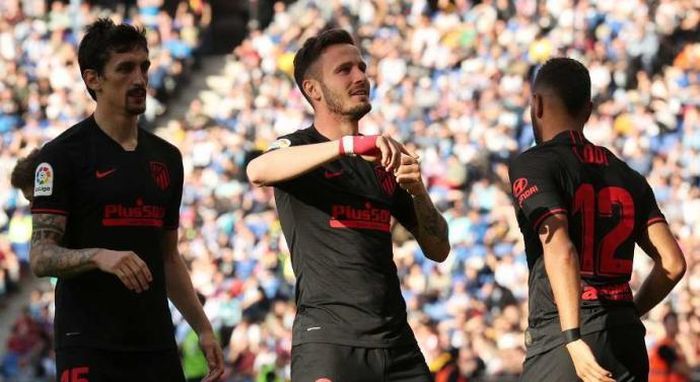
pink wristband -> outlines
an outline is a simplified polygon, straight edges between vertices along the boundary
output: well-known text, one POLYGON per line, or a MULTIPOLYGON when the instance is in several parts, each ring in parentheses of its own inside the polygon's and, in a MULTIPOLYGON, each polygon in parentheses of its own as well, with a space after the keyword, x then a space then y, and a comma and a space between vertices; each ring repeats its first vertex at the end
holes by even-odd
POLYGON ((378 136, 375 135, 371 136, 343 136, 339 142, 339 151, 340 155, 362 155, 375 156, 381 152, 376 146, 376 141, 378 136))

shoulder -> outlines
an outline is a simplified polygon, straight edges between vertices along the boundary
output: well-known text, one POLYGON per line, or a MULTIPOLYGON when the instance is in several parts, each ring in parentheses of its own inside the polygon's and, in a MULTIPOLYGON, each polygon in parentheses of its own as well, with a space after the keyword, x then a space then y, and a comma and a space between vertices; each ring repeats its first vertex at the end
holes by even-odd
POLYGON ((559 162, 557 152, 553 146, 549 145, 539 145, 531 148, 523 152, 512 158, 509 164, 509 171, 512 172, 522 171, 530 169, 537 171, 556 169, 559 162))
POLYGON ((53 139, 44 144, 41 149, 42 152, 48 152, 56 150, 60 150, 66 147, 83 144, 85 140, 89 137, 90 125, 90 119, 88 118, 72 126, 53 139))
POLYGON ((303 145, 307 144, 316 143, 317 141, 314 137, 313 130, 310 126, 309 128, 300 129, 292 133, 284 135, 279 137, 274 141, 270 144, 266 151, 270 151, 284 148, 292 146, 303 145))
POLYGON ((180 150, 174 145, 166 140, 151 132, 140 128, 143 138, 151 149, 154 149, 164 153, 169 156, 176 158, 181 158, 182 156, 180 150))

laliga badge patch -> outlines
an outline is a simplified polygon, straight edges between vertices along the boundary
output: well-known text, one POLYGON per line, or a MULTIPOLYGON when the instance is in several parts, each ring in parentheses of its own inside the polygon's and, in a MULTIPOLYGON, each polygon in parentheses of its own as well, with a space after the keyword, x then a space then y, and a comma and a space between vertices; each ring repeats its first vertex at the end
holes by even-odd
POLYGON ((288 139, 279 139, 275 141, 268 147, 267 151, 269 151, 282 148, 286 148, 291 146, 291 141, 288 139))
POLYGON ((34 196, 48 196, 52 195, 54 178, 54 172, 52 167, 49 163, 43 162, 37 166, 35 173, 34 196))

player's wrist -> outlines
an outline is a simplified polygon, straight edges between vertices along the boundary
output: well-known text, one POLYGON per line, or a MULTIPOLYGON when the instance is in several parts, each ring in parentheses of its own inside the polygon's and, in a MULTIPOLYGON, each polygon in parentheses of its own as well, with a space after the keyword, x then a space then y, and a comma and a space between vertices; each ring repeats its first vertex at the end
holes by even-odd
POLYGON ((567 329, 568 330, 563 330, 561 333, 565 345, 568 345, 581 339, 581 335, 579 326, 575 328, 567 329))
POLYGON ((371 136, 351 135, 347 135, 340 138, 339 141, 338 151, 340 156, 354 156, 358 155, 363 156, 377 156, 380 152, 376 145, 376 143, 378 136, 375 135, 371 136))

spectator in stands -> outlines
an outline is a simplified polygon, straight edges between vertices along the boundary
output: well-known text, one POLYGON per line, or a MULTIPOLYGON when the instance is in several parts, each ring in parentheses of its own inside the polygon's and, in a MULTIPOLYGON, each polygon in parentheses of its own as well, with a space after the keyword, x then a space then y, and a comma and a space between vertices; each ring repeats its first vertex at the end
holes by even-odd
MULTIPOLYGON (((260 371, 272 364, 288 379, 288 360, 294 304, 289 252, 280 231, 269 191, 249 188, 243 170, 248 160, 275 139, 310 121, 310 114, 291 77, 293 53, 305 39, 325 27, 339 25, 352 31, 366 58, 373 87, 371 98, 374 112, 366 117, 360 129, 364 134, 386 133, 414 143, 409 149, 419 152, 429 192, 448 220, 453 253, 435 274, 429 262, 423 262, 416 243, 399 230, 394 231, 395 260, 409 310, 409 320, 428 360, 459 348, 458 366, 462 375, 508 382, 503 370, 508 358, 521 356, 527 304, 525 258, 507 194, 504 158, 531 145, 532 139, 527 103, 531 74, 539 63, 554 55, 574 56, 590 67, 595 91, 595 110, 586 128, 591 142, 611 147, 626 160, 643 169, 688 258, 688 274, 668 300, 679 314, 678 342, 690 368, 700 372, 700 300, 692 297, 700 294, 700 215, 695 213, 700 194, 700 115, 697 111, 700 13, 689 1, 630 2, 550 1, 478 1, 298 1, 293 5, 276 4, 272 23, 243 42, 226 60, 224 70, 207 81, 209 85, 192 108, 190 121, 170 120, 158 131, 180 147, 185 164, 181 249, 193 271, 193 282, 208 297, 205 310, 222 331, 221 342, 232 345, 231 331, 256 343, 252 369, 260 371), (257 286, 245 281, 265 276, 267 293, 276 293, 262 321, 242 325, 242 300, 256 294, 243 291, 257 286), (478 291, 493 280, 514 294, 518 309, 488 309, 478 291), (433 285, 409 272, 415 268, 427 275, 446 275, 455 288, 433 285), (427 314, 443 317, 436 333, 421 329, 429 320, 427 314), (649 62, 647 51, 653 38, 660 41, 656 58, 649 62), (275 305, 284 309, 279 317, 271 312, 275 305), (274 344, 280 352, 270 352, 268 344, 274 344), (463 282, 466 293, 455 286, 463 282)), ((0 0, 0 131, 0 174, 9 174, 17 159, 70 125, 92 111, 86 95, 78 85, 65 89, 66 75, 76 71, 59 69, 77 61, 53 59, 59 50, 75 52, 76 37, 70 28, 49 34, 46 20, 52 10, 42 1, 0 0), (50 81, 54 68, 62 79, 50 81)), ((4 236, 14 209, 27 203, 0 176, 0 251, 15 257, 4 236)), ((649 344, 661 340, 663 314, 654 311, 644 318, 649 344)), ((632 284, 635 289, 652 263, 636 260, 632 284)), ((79 15, 88 23, 101 11, 84 4, 79 15)), ((154 26, 148 40, 155 54, 162 37, 154 26)), ((191 11, 198 18, 197 1, 188 1, 191 11)), ((49 298, 41 300, 41 306, 50 307, 49 298)), ((162 83, 183 83, 175 78, 162 83)))

